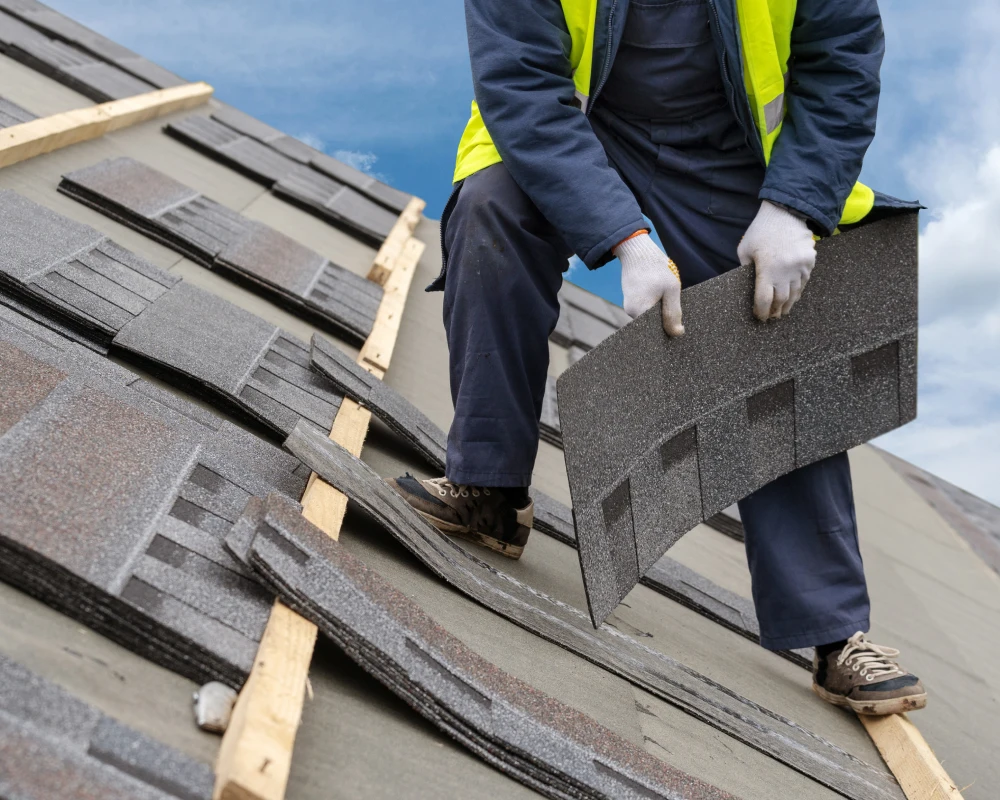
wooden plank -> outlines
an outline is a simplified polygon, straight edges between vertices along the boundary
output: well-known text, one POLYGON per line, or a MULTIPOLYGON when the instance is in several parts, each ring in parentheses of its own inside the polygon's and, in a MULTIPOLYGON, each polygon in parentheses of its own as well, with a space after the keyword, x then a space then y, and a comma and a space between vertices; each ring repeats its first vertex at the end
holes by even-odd
MULTIPOLYGON (((284 796, 293 754, 295 734, 300 723, 309 666, 315 644, 316 628, 276 601, 250 676, 239 696, 229 728, 224 735, 216 765, 215 800, 281 800, 284 796)), ((384 293, 373 331, 358 357, 358 363, 380 378, 384 375, 394 347, 408 293, 424 245, 408 235, 392 268, 385 277, 384 293), (374 360, 367 360, 366 348, 374 360)), ((312 473, 302 499, 304 516, 333 538, 338 538, 348 503, 347 497, 312 473)), ((371 418, 370 412, 345 398, 335 418, 329 437, 360 457, 371 418)), ((411 231, 416 223, 403 212, 395 227, 411 231)), ((417 213, 424 207, 421 200, 417 213)))
POLYGON ((862 722, 886 763, 895 776, 908 800, 962 800, 962 795, 914 724, 903 714, 880 717, 859 715, 862 722))
POLYGON ((194 107, 207 101, 213 94, 214 89, 203 81, 159 90, 132 97, 41 118, 0 130, 0 168, 74 144, 99 137, 110 131, 117 130, 173 112, 194 107))
POLYGON ((379 377, 383 377, 388 368, 394 348, 410 284, 425 246, 423 242, 410 237, 404 246, 394 269, 384 284, 384 295, 378 311, 372 332, 361 349, 358 363, 379 377))
POLYGON ((406 206, 393 229, 383 243, 373 262, 367 277, 372 281, 384 286, 398 259, 406 243, 419 221, 426 204, 424 200, 414 197, 406 206))

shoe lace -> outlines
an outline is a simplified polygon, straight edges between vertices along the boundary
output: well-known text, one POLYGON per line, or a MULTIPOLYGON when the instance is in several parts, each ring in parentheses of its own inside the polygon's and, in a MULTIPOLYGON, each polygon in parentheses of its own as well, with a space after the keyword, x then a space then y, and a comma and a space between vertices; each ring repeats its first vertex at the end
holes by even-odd
POLYGON ((837 666, 845 665, 858 672, 869 681, 894 674, 906 674, 893 659, 899 656, 899 650, 875 644, 867 639, 861 631, 849 638, 837 659, 837 666))
POLYGON ((470 496, 477 497, 481 494, 490 495, 490 489, 483 487, 479 487, 457 484, 450 481, 444 477, 433 479, 429 479, 425 482, 434 488, 441 497, 450 495, 455 498, 463 497, 466 498, 470 496))

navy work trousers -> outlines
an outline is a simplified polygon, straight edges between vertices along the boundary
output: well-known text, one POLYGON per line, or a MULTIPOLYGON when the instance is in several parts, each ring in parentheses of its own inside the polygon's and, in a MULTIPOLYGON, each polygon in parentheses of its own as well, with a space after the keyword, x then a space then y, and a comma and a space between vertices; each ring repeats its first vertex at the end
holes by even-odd
MULTIPOLYGON (((529 486, 538 446, 541 407, 549 360, 548 340, 559 315, 558 293, 570 250, 500 162, 473 175, 456 188, 442 219, 444 256, 444 319, 450 351, 450 375, 455 414, 448 441, 447 477, 456 483, 491 486, 529 486)), ((740 502, 762 644, 769 649, 797 648, 837 641, 868 628, 869 602, 858 541, 848 456, 842 453, 779 478, 740 502)), ((628 120, 598 106, 590 119, 613 165, 631 189, 679 269, 684 286, 692 285, 738 266, 736 247, 758 209, 763 170, 742 141, 708 141, 704 148, 687 146, 697 139, 697 131, 683 130, 684 149, 671 146, 679 126, 628 120)))

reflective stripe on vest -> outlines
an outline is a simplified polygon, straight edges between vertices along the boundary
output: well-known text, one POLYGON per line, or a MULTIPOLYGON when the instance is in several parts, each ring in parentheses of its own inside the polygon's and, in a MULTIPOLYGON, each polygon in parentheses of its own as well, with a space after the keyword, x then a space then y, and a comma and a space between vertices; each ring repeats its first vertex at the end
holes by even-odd
MULTIPOLYGON (((760 136, 766 164, 769 161, 786 112, 785 95, 788 79, 788 66, 796 5, 796 0, 736 0, 742 50, 745 87, 756 127, 760 136)), ((585 112, 591 89, 593 54, 598 0, 560 0, 572 44, 570 58, 576 96, 585 112)), ((459 145, 453 181, 458 181, 502 160, 483 122, 477 103, 473 100, 471 116, 459 145)), ((873 207, 874 197, 872 190, 859 182, 854 187, 845 204, 840 224, 853 224, 865 217, 873 207)))

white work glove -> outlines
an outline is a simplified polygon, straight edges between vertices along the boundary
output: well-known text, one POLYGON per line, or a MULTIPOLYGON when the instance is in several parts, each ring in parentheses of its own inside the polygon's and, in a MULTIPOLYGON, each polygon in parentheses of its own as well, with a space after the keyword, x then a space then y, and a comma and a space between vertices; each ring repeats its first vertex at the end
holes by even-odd
POLYGON ((680 304, 681 286, 675 265, 647 234, 643 233, 625 240, 613 249, 613 254, 620 259, 622 266, 622 287, 624 298, 624 311, 634 319, 662 300, 662 321, 665 332, 672 337, 684 334, 680 304))
POLYGON ((813 236, 805 221, 782 207, 764 200, 755 218, 749 227, 737 251, 741 265, 755 264, 756 284, 754 302, 754 314, 759 320, 777 319, 787 315, 800 297, 815 264, 816 254, 813 236))

